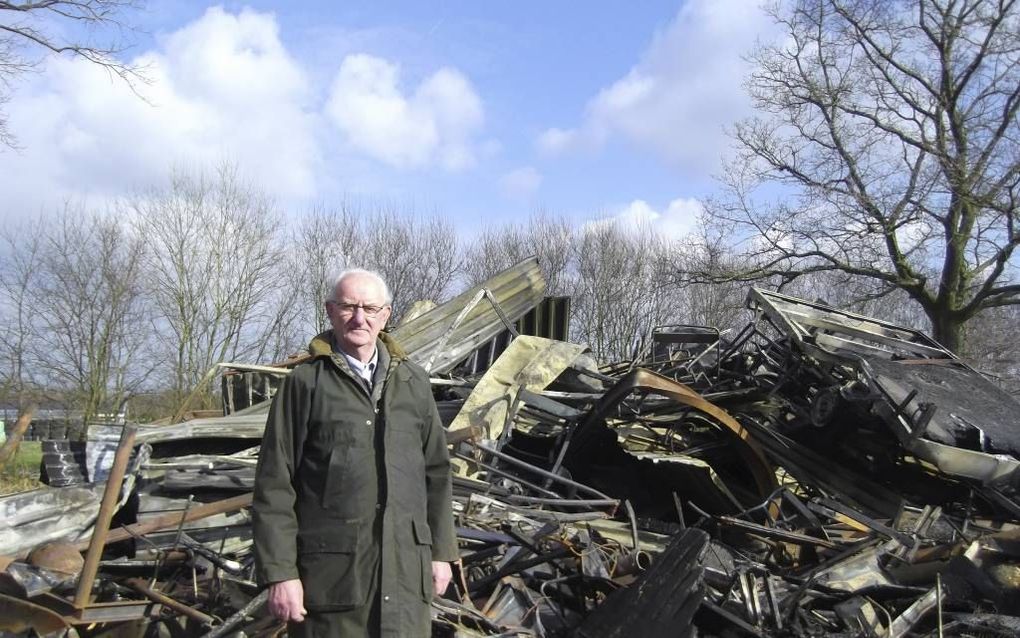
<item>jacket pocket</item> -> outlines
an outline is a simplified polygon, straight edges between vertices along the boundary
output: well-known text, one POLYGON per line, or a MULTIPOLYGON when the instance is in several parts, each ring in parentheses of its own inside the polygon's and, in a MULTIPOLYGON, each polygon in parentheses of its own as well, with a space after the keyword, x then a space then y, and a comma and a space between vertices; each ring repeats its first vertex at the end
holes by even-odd
POLYGON ((430 528, 426 522, 418 519, 412 519, 414 537, 421 570, 421 597, 426 602, 431 601, 434 591, 431 563, 432 555, 432 537, 430 528))
POLYGON ((359 553, 360 525, 353 524, 306 532, 298 532, 298 567, 303 586, 306 608, 315 611, 333 611, 347 609, 366 604, 371 587, 372 569, 365 569, 363 552, 359 553))

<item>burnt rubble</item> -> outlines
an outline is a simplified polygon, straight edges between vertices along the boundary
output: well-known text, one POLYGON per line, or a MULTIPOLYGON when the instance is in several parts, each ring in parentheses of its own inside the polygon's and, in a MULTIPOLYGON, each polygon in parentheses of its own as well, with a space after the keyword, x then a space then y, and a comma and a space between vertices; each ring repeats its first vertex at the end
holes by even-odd
MULTIPOLYGON (((433 636, 615 637, 620 636, 864 636, 1014 636, 1020 634, 1020 403, 919 331, 760 289, 748 291, 752 319, 739 333, 723 335, 713 327, 676 325, 654 328, 631 361, 595 362, 583 346, 565 341, 568 299, 548 298, 536 261, 529 260, 391 330, 415 360, 430 370, 453 461, 455 510, 461 554, 449 592, 433 601, 433 636)), ((253 574, 249 504, 267 403, 287 366, 223 365, 224 413, 165 425, 93 426, 83 450, 53 447, 45 460, 50 486, 0 499, 0 632, 4 635, 96 635, 112 630, 171 636, 278 635, 286 630, 269 616, 253 574)))

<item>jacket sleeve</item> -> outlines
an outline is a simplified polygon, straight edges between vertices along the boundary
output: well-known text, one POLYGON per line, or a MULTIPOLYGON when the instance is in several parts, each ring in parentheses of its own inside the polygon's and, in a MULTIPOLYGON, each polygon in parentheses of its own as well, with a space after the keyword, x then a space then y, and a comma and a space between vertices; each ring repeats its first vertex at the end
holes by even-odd
POLYGON ((257 580, 263 585, 298 578, 297 559, 297 536, 298 524, 295 511, 296 494, 293 483, 295 469, 300 465, 300 451, 304 443, 311 394, 300 370, 296 368, 282 383, 272 402, 257 464, 253 500, 253 533, 257 580))
POLYGON ((445 433, 436 405, 431 395, 431 390, 426 375, 425 382, 427 394, 428 413, 423 450, 425 461, 428 524, 432 532, 432 552, 434 561, 454 561, 459 559, 452 507, 452 482, 451 469, 445 433))

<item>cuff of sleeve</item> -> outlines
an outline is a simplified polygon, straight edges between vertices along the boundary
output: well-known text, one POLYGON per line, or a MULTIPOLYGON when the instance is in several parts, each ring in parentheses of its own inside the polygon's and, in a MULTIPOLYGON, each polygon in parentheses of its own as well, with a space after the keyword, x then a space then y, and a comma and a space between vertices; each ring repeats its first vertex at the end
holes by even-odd
POLYGON ((459 560, 460 557, 459 552, 455 544, 443 547, 437 546, 433 546, 432 555, 432 560, 434 561, 453 562, 459 560))
POLYGON ((282 567, 270 568, 266 567, 262 571, 260 580, 262 585, 266 585, 289 580, 299 579, 299 574, 296 567, 282 567))

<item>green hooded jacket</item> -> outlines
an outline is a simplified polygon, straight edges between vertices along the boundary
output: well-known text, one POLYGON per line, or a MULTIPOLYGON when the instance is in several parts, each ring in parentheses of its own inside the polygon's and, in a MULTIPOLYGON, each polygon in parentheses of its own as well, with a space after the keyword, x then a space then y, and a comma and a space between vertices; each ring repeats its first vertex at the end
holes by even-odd
POLYGON ((379 355, 372 391, 352 371, 341 353, 334 351, 332 330, 318 335, 309 345, 313 359, 296 367, 282 383, 272 403, 257 466, 253 506, 253 527, 257 575, 262 585, 300 577, 308 612, 344 612, 368 605, 377 594, 381 605, 381 627, 357 631, 365 635, 429 636, 428 606, 432 596, 431 561, 455 561, 458 557, 451 502, 451 475, 445 436, 432 395, 427 372, 409 360, 393 339, 382 333, 377 348, 379 355))

